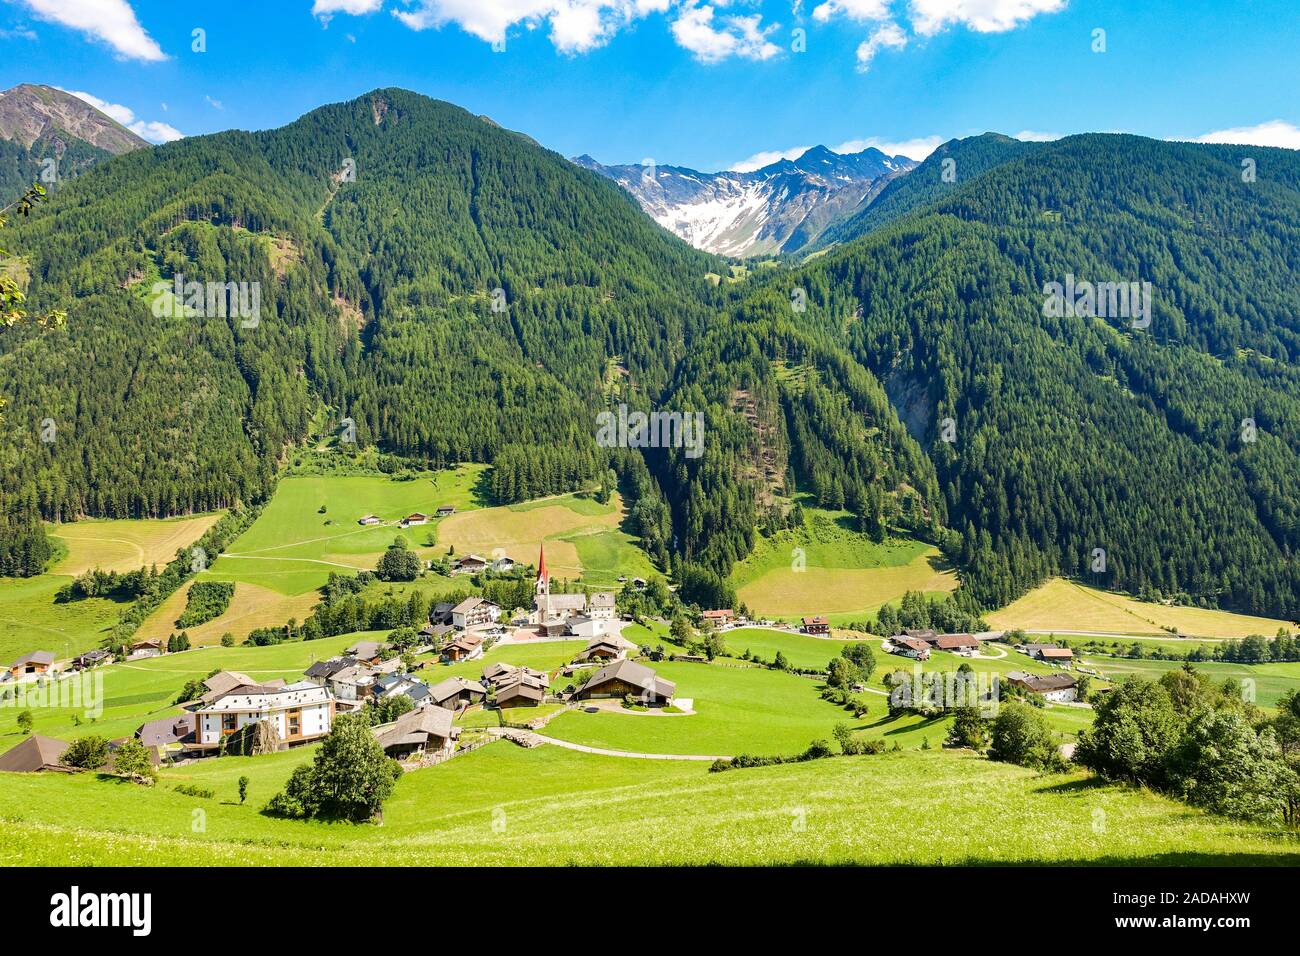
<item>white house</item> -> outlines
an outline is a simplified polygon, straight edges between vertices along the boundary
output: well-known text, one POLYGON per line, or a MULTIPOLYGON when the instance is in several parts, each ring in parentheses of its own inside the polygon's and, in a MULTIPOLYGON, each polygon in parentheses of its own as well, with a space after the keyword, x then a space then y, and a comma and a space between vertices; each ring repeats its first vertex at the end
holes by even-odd
POLYGON ((615 593, 610 591, 591 593, 586 610, 587 617, 597 620, 612 620, 615 616, 615 593))
POLYGON ((1047 701, 1060 703, 1074 701, 1077 697, 1077 681, 1072 676, 1065 674, 1031 675, 1023 672, 1013 671, 1006 675, 1007 682, 1037 695, 1047 701))
POLYGON ((256 693, 235 693, 222 697, 214 703, 197 711, 196 743, 199 748, 214 749, 220 746, 222 739, 248 724, 268 720, 283 743, 289 745, 315 740, 329 733, 335 712, 335 701, 327 688, 308 681, 304 681, 281 688, 258 687, 256 693))
POLYGON ((358 525, 369 526, 381 524, 381 519, 377 516, 372 514, 368 514, 358 519, 358 525))
POLYGON ((469 597, 452 609, 451 616, 453 626, 461 630, 490 623, 495 623, 499 620, 501 609, 498 605, 480 597, 469 597))

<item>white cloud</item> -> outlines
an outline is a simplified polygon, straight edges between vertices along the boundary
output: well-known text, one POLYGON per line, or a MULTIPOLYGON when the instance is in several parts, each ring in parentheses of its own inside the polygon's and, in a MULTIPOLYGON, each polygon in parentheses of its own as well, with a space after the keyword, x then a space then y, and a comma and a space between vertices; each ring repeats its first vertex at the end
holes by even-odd
POLYGON ((31 41, 35 41, 39 38, 35 31, 23 24, 19 24, 11 29, 0 29, 0 38, 7 39, 21 39, 31 41))
POLYGON ((791 149, 779 150, 761 151, 729 167, 729 171, 738 172, 751 172, 772 164, 781 160, 793 160, 799 158, 811 147, 805 146, 800 146, 791 149))
POLYGON ((1230 128, 1211 132, 1195 138, 1194 142, 1234 144, 1300 149, 1300 128, 1290 123, 1280 120, 1272 120, 1255 126, 1230 128))
MULTIPOLYGON (((495 44, 506 42, 509 28, 521 24, 528 29, 549 24, 551 40, 558 50, 567 53, 582 53, 603 45, 621 28, 651 13, 668 11, 672 0, 397 0, 404 8, 391 10, 398 20, 413 30, 436 29, 453 22, 472 35, 495 44)), ((362 2, 362 0, 325 0, 325 2, 362 2)))
POLYGON ((976 32, 985 33, 1005 32, 1017 28, 1037 15, 1055 13, 1065 8, 1067 0, 910 0, 910 12, 913 30, 921 36, 933 36, 951 24, 962 25, 976 32))
POLYGON ((356 16, 370 14, 378 11, 382 8, 383 0, 315 0, 311 11, 313 16, 327 18, 334 14, 341 13, 356 16))
POLYGON ((690 52, 701 62, 710 64, 720 62, 733 56, 753 60, 766 60, 780 53, 780 48, 768 40, 768 35, 779 27, 778 23, 763 28, 761 14, 746 16, 731 16, 720 18, 721 28, 715 25, 713 5, 698 6, 693 4, 683 8, 672 26, 672 33, 678 44, 690 52))
POLYGON ((131 6, 124 0, 22 0, 41 19, 63 25, 87 34, 108 44, 123 57, 147 61, 159 61, 168 59, 157 43, 148 35, 140 24, 131 6))
POLYGON ((899 141, 888 141, 878 137, 871 137, 847 141, 831 148, 835 153, 846 154, 856 153, 873 147, 890 156, 901 155, 917 161, 923 160, 940 145, 947 141, 945 137, 933 135, 899 141))
POLYGON ((1015 139, 1028 142, 1043 142, 1054 141, 1062 138, 1065 134, 1054 132, 1049 132, 1029 130, 1023 130, 1013 135, 1015 139))
POLYGON ((890 0, 827 0, 814 8, 812 13, 813 19, 819 22, 827 22, 837 16, 842 15, 859 22, 880 21, 890 19, 890 0))
POLYGON ((225 108, 223 103, 209 95, 205 94, 204 98, 207 103, 215 109, 223 112, 225 108))
POLYGON ((111 103, 84 91, 64 90, 69 94, 84 101, 143 138, 156 143, 169 142, 183 138, 184 134, 171 125, 161 121, 137 119, 133 111, 124 105, 111 103))
POLYGON ((868 71, 877 52, 882 48, 901 49, 907 46, 908 37, 896 24, 889 22, 880 26, 865 40, 856 49, 857 71, 863 73, 868 71))

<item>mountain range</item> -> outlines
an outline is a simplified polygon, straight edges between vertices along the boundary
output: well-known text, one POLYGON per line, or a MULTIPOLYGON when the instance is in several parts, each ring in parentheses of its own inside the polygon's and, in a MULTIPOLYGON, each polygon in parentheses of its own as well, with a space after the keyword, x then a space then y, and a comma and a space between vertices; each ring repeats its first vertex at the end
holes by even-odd
MULTIPOLYGON (((865 534, 907 533, 937 543, 962 577, 959 601, 995 608, 1055 573, 1150 597, 1292 618, 1300 614, 1300 159, 1294 151, 1088 134, 1031 144, 992 134, 951 141, 904 175, 884 167, 870 188, 802 245, 825 253, 723 281, 729 262, 672 236, 614 181, 456 106, 386 88, 317 109, 281 129, 198 136, 100 161, 4 237, 27 277, 32 309, 66 308, 66 327, 0 330, 0 393, 9 400, 0 446, 3 509, 46 516, 161 516, 265 499, 286 456, 351 420, 357 443, 411 463, 491 462, 490 497, 505 503, 590 485, 614 471, 630 510, 626 528, 693 601, 728 607, 727 574, 761 536, 800 521, 795 496, 837 512, 865 534), (703 414, 704 454, 673 448, 604 448, 595 441, 597 415, 615 405, 703 414), (260 319, 158 309, 177 281, 258 284, 260 319), (1152 304, 1145 325, 1105 307, 1056 309, 1047 290, 1063 282, 1145 284, 1152 304), (42 440, 45 421, 57 423, 57 441, 42 440)), ((855 162, 815 152, 773 178, 813 176, 798 164, 855 162)), ((689 171, 655 170, 655 182, 689 191, 689 171)))
POLYGON ((874 147, 851 154, 839 154, 823 146, 816 146, 794 159, 783 159, 751 172, 727 172, 705 173, 682 167, 641 164, 605 166, 585 154, 573 162, 610 178, 629 192, 655 221, 699 249, 736 258, 798 252, 814 243, 830 226, 864 209, 892 179, 917 165, 905 156, 889 156, 874 147))

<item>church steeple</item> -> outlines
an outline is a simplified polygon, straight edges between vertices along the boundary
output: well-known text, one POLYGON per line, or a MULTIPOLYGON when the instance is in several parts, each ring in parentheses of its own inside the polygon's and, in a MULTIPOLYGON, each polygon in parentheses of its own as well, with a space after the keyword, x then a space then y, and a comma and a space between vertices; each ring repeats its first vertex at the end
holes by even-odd
POLYGON ((544 623, 551 619, 551 610, 549 584, 549 574, 546 567, 543 543, 540 547, 538 569, 535 585, 535 604, 542 620, 538 623, 544 623))

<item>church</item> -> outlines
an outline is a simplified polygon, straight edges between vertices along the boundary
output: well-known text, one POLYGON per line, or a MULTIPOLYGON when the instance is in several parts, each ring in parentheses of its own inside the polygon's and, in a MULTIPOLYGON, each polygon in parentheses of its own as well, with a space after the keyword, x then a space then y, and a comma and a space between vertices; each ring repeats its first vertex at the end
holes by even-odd
POLYGON ((595 592, 589 596, 584 593, 552 594, 543 543, 540 549, 537 575, 535 583, 534 612, 530 616, 530 623, 536 625, 539 633, 549 636, 559 636, 565 634, 573 618, 585 618, 591 620, 613 620, 616 595, 612 592, 595 592))

